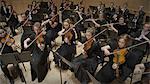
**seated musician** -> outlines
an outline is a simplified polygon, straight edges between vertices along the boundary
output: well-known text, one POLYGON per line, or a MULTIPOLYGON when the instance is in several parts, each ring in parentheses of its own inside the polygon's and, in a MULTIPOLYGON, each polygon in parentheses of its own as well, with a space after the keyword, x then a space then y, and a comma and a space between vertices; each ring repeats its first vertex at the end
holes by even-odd
POLYGON ((82 84, 88 84, 89 80, 90 81, 89 77, 86 72, 85 70, 89 71, 93 76, 94 74, 94 73, 96 70, 98 63, 98 59, 99 61, 98 57, 101 58, 101 52, 99 42, 96 41, 95 38, 91 38, 93 37, 95 33, 94 29, 90 28, 86 30, 86 38, 85 42, 86 41, 84 45, 83 52, 82 54, 81 54, 73 60, 73 63, 77 66, 79 66, 74 68, 77 70, 74 70, 75 76, 81 83, 82 84))
POLYGON ((24 42, 24 48, 28 49, 28 47, 30 47, 32 55, 32 59, 30 63, 31 65, 31 71, 32 81, 33 81, 37 78, 38 78, 38 82, 42 82, 46 76, 48 71, 48 67, 47 58, 49 55, 49 51, 48 51, 46 46, 45 45, 45 36, 46 32, 42 30, 41 24, 39 22, 35 22, 35 24, 33 26, 34 33, 27 38, 24 42), (32 41, 33 42, 32 45, 30 42, 32 41), (30 44, 28 44, 29 42, 30 44), (29 45, 31 44, 31 46, 29 45))
POLYGON ((128 76, 132 73, 136 64, 141 62, 141 58, 145 53, 142 51, 146 48, 145 47, 141 47, 145 44, 141 45, 137 46, 139 47, 134 47, 130 49, 126 50, 128 49, 126 47, 130 45, 130 41, 132 43, 129 37, 129 35, 125 34, 120 36, 117 42, 113 41, 112 40, 109 44, 109 46, 105 46, 101 48, 104 52, 105 55, 107 56, 111 56, 110 59, 110 61, 103 67, 102 68, 98 73, 96 76, 96 79, 103 83, 110 83, 114 80, 117 79, 116 83, 117 82, 121 83, 125 83, 124 82, 128 76), (110 53, 110 51, 113 51, 113 53, 110 53), (140 49, 138 48, 142 48, 142 50, 140 49), (119 50, 118 52, 116 51, 119 50))
MULTIPOLYGON (((8 32, 4 31, 6 30, 0 29, 0 48, 1 52, 0 50, 2 56, 2 54, 12 53, 16 50, 16 46, 15 43, 14 45, 15 41, 12 37, 9 36, 11 35, 6 33, 8 32)), ((14 84, 14 80, 12 76, 11 76, 7 67, 8 66, 4 64, 2 63, 1 62, 2 65, 1 66, 2 70, 8 79, 9 79, 10 83, 10 84, 14 84)), ((18 63, 17 65, 15 65, 17 69, 20 76, 22 82, 25 82, 25 78, 24 80, 23 74, 20 68, 19 67, 18 63)))
MULTIPOLYGON (((74 29, 69 29, 72 28, 72 24, 70 20, 71 19, 66 19, 63 23, 63 28, 59 33, 58 31, 58 35, 62 36, 63 43, 62 44, 58 50, 57 48, 57 51, 58 53, 69 61, 71 61, 74 57, 74 56, 76 53, 75 38, 75 34, 74 29)), ((64 69, 68 69, 69 68, 68 65, 67 65, 63 62, 61 62, 61 68, 64 69)), ((59 60, 58 56, 54 56, 55 65, 56 64, 60 63, 59 62, 59 60)))

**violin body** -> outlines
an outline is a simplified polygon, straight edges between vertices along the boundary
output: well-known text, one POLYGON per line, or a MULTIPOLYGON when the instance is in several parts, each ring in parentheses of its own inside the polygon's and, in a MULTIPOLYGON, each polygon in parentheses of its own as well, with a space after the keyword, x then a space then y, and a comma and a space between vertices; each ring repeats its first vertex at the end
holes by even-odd
POLYGON ((86 52, 91 48, 94 41, 93 39, 91 40, 92 39, 88 40, 86 44, 85 43, 83 50, 84 48, 84 52, 85 50, 86 52))
POLYGON ((69 44, 71 44, 72 36, 73 38, 72 30, 69 30, 66 34, 65 32, 64 38, 67 38, 69 40, 69 44))
POLYGON ((125 60, 125 56, 127 53, 128 52, 127 49, 123 49, 117 50, 118 49, 114 50, 114 55, 113 62, 119 64, 117 63, 122 64, 127 60, 125 60))
POLYGON ((43 35, 42 30, 38 30, 38 34, 37 32, 36 37, 41 33, 41 35, 37 38, 36 43, 39 44, 44 44, 45 40, 44 37, 44 33, 43 35))
POLYGON ((7 34, 4 38, 1 39, 1 43, 5 43, 6 41, 6 45, 10 46, 15 43, 15 40, 14 39, 10 37, 11 36, 7 34))

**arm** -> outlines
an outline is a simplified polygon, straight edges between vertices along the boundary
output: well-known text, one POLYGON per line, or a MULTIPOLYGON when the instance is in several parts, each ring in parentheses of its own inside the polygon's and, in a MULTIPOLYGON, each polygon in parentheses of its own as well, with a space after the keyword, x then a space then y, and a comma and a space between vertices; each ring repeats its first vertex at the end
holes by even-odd
POLYGON ((24 48, 28 48, 28 44, 27 43, 32 39, 28 38, 24 41, 24 48))
POLYGON ((107 56, 111 54, 110 53, 109 49, 110 49, 112 48, 108 45, 107 45, 103 47, 101 47, 102 52, 103 51, 105 52, 103 53, 107 56))

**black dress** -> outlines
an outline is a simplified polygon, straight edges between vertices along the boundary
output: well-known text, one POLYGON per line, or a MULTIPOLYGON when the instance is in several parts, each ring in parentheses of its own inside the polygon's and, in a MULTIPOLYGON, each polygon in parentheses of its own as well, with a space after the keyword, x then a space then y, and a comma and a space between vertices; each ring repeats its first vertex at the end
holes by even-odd
POLYGON ((93 76, 94 74, 94 73, 96 70, 97 66, 100 60, 101 62, 103 59, 102 55, 100 54, 102 54, 100 48, 100 46, 98 42, 93 42, 92 46, 87 52, 88 57, 87 58, 83 58, 83 54, 82 54, 75 58, 72 62, 77 66, 79 67, 76 67, 74 71, 75 75, 76 78, 82 83, 83 83, 87 84, 90 80, 88 75, 86 71, 84 70, 86 70, 92 74, 93 76), (97 58, 99 55, 100 59, 97 58))
POLYGON ((46 29, 47 27, 46 32, 47 30, 46 37, 46 44, 51 46, 51 41, 53 41, 58 37, 58 33, 62 28, 62 24, 60 23, 59 22, 55 28, 52 28, 50 24, 48 24, 50 23, 46 24, 46 29))
MULTIPOLYGON (((33 81, 37 78, 38 78, 38 82, 42 82, 46 76, 48 71, 48 66, 47 59, 49 55, 49 53, 46 46, 44 49, 44 51, 41 51, 35 42, 31 45, 35 45, 31 48, 33 48, 32 51, 33 49, 32 54, 32 59, 30 63, 31 65, 31 71, 32 81, 33 81)), ((31 38, 33 40, 35 37, 35 33, 32 33, 34 34, 30 36, 30 40, 31 38)))
MULTIPOLYGON (((64 42, 60 47, 61 48, 57 49, 56 53, 57 51, 58 53, 69 61, 72 61, 74 57, 75 53, 76 55, 76 51, 75 38, 75 34, 73 30, 71 30, 71 32, 73 36, 70 43, 72 44, 70 46, 69 44, 64 42)), ((61 60, 61 68, 64 69, 64 70, 69 68, 69 66, 63 62, 61 60)), ((55 64, 59 64, 59 57, 56 55, 54 55, 54 58, 55 64)), ((64 40, 64 36, 62 36, 63 41, 64 40)))

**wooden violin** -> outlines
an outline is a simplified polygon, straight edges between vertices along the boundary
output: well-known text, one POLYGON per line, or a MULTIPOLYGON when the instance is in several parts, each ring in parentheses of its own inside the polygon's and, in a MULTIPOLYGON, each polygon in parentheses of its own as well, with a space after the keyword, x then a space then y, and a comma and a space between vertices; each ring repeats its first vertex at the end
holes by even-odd
POLYGON ((114 55, 113 62, 119 64, 119 65, 124 63, 126 60, 125 61, 125 56, 128 52, 127 49, 119 49, 121 50, 116 49, 115 51, 114 49, 114 55))
POLYGON ((36 39, 36 43, 39 44, 43 44, 45 42, 44 38, 44 34, 41 32, 44 32, 40 29, 36 32, 38 32, 36 35, 36 37, 40 34, 40 36, 36 39), (41 35, 40 33, 42 33, 41 35))
POLYGON ((84 43, 84 49, 83 47, 84 51, 88 52, 87 51, 92 47, 92 45, 94 41, 93 38, 92 40, 88 40, 86 43, 85 45, 84 43))
POLYGON ((70 31, 64 34, 64 38, 67 38, 69 40, 69 44, 71 44, 72 36, 73 38, 72 30, 68 30, 70 31))
POLYGON ((6 41, 6 45, 10 46, 15 43, 15 41, 12 37, 11 38, 9 34, 5 34, 7 35, 5 37, 1 39, 1 43, 5 43, 6 41))

